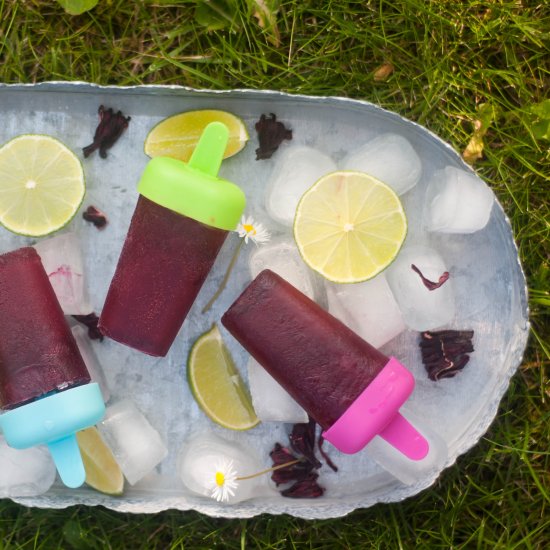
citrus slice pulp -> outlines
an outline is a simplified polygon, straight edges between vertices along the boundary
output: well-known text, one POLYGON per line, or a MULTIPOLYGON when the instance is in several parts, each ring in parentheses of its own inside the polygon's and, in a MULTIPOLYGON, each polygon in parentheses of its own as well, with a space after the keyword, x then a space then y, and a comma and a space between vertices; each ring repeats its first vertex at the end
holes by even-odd
POLYGON ((234 155, 243 149, 250 136, 242 119, 230 113, 219 110, 198 110, 177 114, 167 118, 158 123, 148 134, 144 146, 144 152, 150 157, 165 156, 188 162, 205 127, 213 121, 221 122, 227 126, 229 131, 229 138, 224 155, 227 158, 234 155))
POLYGON ((223 341, 217 325, 213 325, 212 329, 200 337, 193 346, 189 355, 187 367, 188 380, 193 395, 199 405, 209 418, 224 427, 235 430, 246 430, 256 426, 259 422, 253 407, 249 393, 223 341))
POLYGON ((86 474, 86 484, 103 493, 111 495, 122 495, 124 484, 124 478, 122 472, 111 451, 101 437, 96 427, 91 427, 84 430, 77 432, 76 436, 80 450, 86 474))
POLYGON ((84 175, 81 163, 75 154, 57 139, 47 135, 25 134, 12 139, 0 148, 0 223, 14 233, 34 237, 47 235, 63 227, 73 218, 83 199, 85 191, 84 175))
POLYGON ((301 198, 297 208, 294 223, 294 236, 299 250, 305 262, 313 269, 329 280, 339 283, 355 283, 370 279, 386 268, 396 257, 407 234, 407 220, 401 203, 395 192, 388 186, 368 174, 352 171, 338 171, 323 176, 301 198))

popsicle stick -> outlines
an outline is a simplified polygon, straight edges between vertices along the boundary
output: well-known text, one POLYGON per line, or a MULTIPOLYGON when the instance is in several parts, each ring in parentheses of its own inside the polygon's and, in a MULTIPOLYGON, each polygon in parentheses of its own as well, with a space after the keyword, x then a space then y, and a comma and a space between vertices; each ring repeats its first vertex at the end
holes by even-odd
POLYGON ((397 413, 394 418, 379 434, 386 441, 410 459, 415 460, 422 460, 428 453, 429 449, 429 445, 427 441, 402 414, 397 413))
POLYGON ((57 469, 63 483, 70 488, 76 488, 81 486, 85 482, 86 475, 79 448, 76 437, 74 434, 62 439, 48 443, 48 448, 52 456, 57 469))

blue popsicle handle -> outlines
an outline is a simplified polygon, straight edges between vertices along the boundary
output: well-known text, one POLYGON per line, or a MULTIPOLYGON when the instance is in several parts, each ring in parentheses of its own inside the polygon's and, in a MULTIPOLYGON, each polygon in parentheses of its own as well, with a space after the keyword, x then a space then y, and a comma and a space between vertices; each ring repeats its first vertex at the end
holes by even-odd
POLYGON ((75 488, 79 487, 84 483, 86 475, 75 433, 64 438, 51 442, 47 444, 49 450, 52 456, 58 472, 64 484, 70 488, 75 488))

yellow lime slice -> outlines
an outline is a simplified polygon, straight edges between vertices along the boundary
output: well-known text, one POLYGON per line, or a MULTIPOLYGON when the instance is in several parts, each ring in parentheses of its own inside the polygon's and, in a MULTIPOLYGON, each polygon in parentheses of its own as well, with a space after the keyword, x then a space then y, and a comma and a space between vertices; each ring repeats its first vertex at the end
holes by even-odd
POLYGON ((217 110, 198 110, 177 114, 163 120, 152 129, 147 136, 144 147, 144 151, 149 157, 166 156, 185 161, 189 160, 204 129, 209 123, 216 121, 224 123, 229 128, 229 140, 224 155, 224 159, 234 155, 243 149, 249 137, 245 124, 240 118, 228 112, 217 110))
POLYGON ((58 140, 50 136, 42 135, 24 134, 13 139, 0 147, 0 223, 14 233, 35 237, 49 234, 63 227, 73 218, 83 199, 85 191, 84 175, 81 163, 74 153, 58 140))
POLYGON ((86 474, 86 483, 93 488, 103 493, 111 495, 122 495, 124 484, 123 474, 112 453, 103 440, 96 427, 90 427, 76 434, 86 474))
POLYGON ((224 427, 235 430, 246 430, 252 428, 258 424, 259 420, 254 410, 248 390, 235 366, 228 350, 215 323, 211 330, 199 337, 191 349, 188 360, 187 369, 188 380, 192 393, 199 405, 210 419, 224 427))
POLYGON ((294 237, 304 261, 313 269, 329 280, 339 283, 354 283, 370 279, 386 268, 396 257, 407 234, 407 222, 401 202, 395 192, 388 186, 368 174, 352 171, 338 171, 326 175, 316 182, 302 197, 297 208, 294 224, 294 237))

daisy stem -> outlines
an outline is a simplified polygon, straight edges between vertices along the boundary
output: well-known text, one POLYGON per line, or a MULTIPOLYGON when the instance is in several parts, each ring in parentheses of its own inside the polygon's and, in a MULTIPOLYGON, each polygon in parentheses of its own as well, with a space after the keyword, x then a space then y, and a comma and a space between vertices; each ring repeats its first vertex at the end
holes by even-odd
POLYGON ((239 243, 235 250, 228 267, 224 277, 219 287, 215 293, 202 310, 203 314, 210 310, 213 305, 225 288, 229 279, 231 273, 235 265, 241 250, 245 241, 244 238, 241 238, 239 243))
POLYGON ((251 475, 234 478, 239 481, 251 479, 262 475, 268 473, 287 467, 295 464, 301 462, 301 459, 297 459, 292 461, 272 467, 256 473, 251 475))

